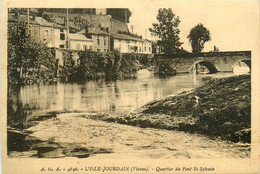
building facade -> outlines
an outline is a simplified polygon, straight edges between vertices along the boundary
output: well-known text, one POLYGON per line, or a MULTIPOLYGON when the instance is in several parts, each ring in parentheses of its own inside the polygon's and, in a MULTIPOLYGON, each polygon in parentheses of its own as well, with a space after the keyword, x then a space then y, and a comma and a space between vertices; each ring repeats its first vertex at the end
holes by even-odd
POLYGON ((69 36, 70 49, 75 50, 85 50, 90 49, 88 50, 93 50, 94 45, 93 40, 89 39, 85 36, 80 34, 76 34, 70 33, 69 36))
POLYGON ((131 53, 148 54, 152 54, 152 42, 148 40, 140 39, 142 38, 135 37, 125 34, 111 34, 114 44, 113 45, 113 49, 116 50, 117 50, 122 53, 131 53))
POLYGON ((86 29, 84 29, 77 33, 78 34, 85 35, 87 38, 92 40, 93 42, 93 51, 104 52, 109 52, 111 50, 110 47, 110 38, 109 33, 105 30, 98 27, 87 28, 86 26, 86 29))

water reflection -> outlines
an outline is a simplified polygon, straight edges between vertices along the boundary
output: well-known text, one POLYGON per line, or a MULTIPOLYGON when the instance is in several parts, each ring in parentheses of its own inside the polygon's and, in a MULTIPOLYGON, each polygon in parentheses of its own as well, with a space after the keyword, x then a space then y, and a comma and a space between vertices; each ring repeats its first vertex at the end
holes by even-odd
MULTIPOLYGON (((33 85, 21 87, 18 100, 24 106, 29 106, 32 108, 39 108, 36 110, 80 110, 92 112, 106 112, 116 114, 120 114, 127 113, 134 110, 148 102, 186 89, 198 87, 203 83, 202 80, 203 75, 199 75, 195 77, 191 74, 185 74, 162 79, 163 78, 156 77, 152 75, 148 76, 142 76, 136 79, 126 80, 120 80, 113 82, 106 82, 102 80, 98 81, 90 81, 83 84, 69 83, 64 84, 60 83, 53 85, 33 85)), ((10 96, 9 99, 17 98, 14 96, 10 96)))

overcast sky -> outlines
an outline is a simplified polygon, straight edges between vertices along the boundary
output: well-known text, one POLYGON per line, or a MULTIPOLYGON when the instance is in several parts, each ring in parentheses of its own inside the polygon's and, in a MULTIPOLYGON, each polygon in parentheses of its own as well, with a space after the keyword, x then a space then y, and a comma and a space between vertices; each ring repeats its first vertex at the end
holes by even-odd
POLYGON ((259 22, 257 17, 259 8, 254 1, 226 2, 222 1, 200 1, 200 3, 188 1, 179 2, 173 1, 168 1, 167 5, 160 3, 162 1, 150 1, 149 5, 142 3, 138 4, 138 8, 130 8, 132 15, 129 22, 134 26, 134 33, 136 33, 145 36, 145 29, 147 29, 147 38, 155 40, 150 35, 149 28, 153 22, 157 22, 156 17, 159 7, 171 8, 174 13, 180 17, 181 22, 179 28, 181 32, 180 35, 181 41, 185 43, 182 45, 184 49, 191 51, 191 47, 187 38, 190 29, 199 23, 201 23, 210 31, 212 40, 206 43, 203 51, 212 51, 215 44, 221 51, 251 50, 255 43, 256 31, 259 22))

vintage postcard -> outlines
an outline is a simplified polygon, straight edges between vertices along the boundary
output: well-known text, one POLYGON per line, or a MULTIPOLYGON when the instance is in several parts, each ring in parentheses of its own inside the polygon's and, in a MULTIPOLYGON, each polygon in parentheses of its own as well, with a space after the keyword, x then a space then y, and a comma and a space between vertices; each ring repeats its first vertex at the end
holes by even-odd
POLYGON ((74 0, 41 1, 31 0, 3 0, 1 12, 1 156, 3 174, 16 174, 117 173, 174 173, 179 174, 196 173, 213 173, 217 174, 240 173, 260 173, 260 129, 259 94, 260 56, 259 47, 260 30, 259 1, 181 1, 159 0, 126 1, 74 0))

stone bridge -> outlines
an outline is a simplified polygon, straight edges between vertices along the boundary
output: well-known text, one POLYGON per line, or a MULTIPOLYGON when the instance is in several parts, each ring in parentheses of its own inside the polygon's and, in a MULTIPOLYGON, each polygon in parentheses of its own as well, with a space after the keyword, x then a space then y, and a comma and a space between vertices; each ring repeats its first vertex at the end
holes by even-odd
POLYGON ((192 53, 183 53, 171 55, 155 55, 156 64, 155 65, 155 73, 159 74, 163 73, 167 73, 167 72, 175 74, 178 73, 186 73, 191 72, 198 69, 198 65, 203 66, 207 68, 209 73, 224 72, 232 72, 235 66, 238 65, 240 66, 242 61, 243 62, 250 68, 251 71, 251 51, 236 51, 232 52, 214 52, 192 53))

